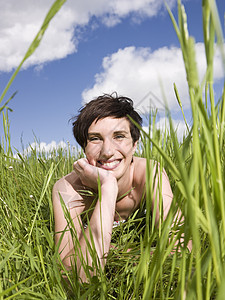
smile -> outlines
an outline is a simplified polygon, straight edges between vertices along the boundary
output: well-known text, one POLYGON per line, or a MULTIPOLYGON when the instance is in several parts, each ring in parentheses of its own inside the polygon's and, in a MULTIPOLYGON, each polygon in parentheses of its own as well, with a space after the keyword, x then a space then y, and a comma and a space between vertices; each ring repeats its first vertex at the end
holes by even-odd
POLYGON ((121 160, 115 160, 111 161, 98 161, 98 164, 99 162, 101 168, 108 170, 112 170, 114 169, 120 164, 121 160))

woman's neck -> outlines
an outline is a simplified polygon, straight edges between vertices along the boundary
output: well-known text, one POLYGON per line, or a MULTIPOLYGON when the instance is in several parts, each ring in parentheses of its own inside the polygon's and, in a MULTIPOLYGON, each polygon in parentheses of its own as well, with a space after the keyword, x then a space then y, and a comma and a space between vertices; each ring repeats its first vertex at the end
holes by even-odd
POLYGON ((123 176, 117 181, 118 185, 118 194, 117 199, 119 199, 125 194, 129 193, 129 191, 131 191, 133 187, 133 179, 134 165, 132 162, 130 166, 127 170, 123 176))

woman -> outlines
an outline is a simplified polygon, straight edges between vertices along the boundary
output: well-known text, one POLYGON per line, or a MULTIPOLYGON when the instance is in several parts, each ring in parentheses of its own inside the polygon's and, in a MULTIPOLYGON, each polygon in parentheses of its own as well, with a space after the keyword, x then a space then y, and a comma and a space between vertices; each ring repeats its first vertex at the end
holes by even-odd
MULTIPOLYGON (((146 158, 133 157, 140 135, 139 129, 130 119, 132 119, 141 127, 142 119, 134 109, 132 100, 125 97, 119 97, 115 94, 101 96, 84 105, 73 124, 74 137, 83 149, 86 157, 74 162, 74 171, 57 181, 53 189, 53 201, 55 221, 56 245, 60 240, 59 251, 64 265, 68 269, 75 264, 82 281, 86 281, 87 277, 81 261, 92 267, 92 259, 89 243, 93 249, 93 243, 101 265, 103 268, 106 262, 106 257, 110 247, 112 229, 116 222, 123 222, 136 210, 138 209, 145 194, 146 170, 146 158), (80 248, 78 252, 74 247, 74 243, 63 210, 60 199, 66 204, 76 231, 76 235, 80 248), (88 212, 88 227, 83 218, 84 212, 88 212), (95 203, 93 194, 99 195, 95 203)), ((162 195, 164 218, 167 216, 173 197, 169 181, 164 170, 160 175, 158 164, 151 162, 154 180, 151 184, 152 202, 152 210, 156 209, 156 225, 159 220, 159 209, 158 205, 159 191, 162 195), (160 192, 158 186, 163 187, 160 192)))

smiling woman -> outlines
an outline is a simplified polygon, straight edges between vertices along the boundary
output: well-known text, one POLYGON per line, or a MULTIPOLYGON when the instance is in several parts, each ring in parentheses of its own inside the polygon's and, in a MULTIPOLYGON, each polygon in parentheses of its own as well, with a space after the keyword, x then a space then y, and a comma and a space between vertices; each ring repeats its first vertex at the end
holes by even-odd
MULTIPOLYGON (((129 120, 128 115, 138 124, 142 125, 142 119, 134 109, 132 100, 125 97, 118 97, 116 93, 111 95, 103 95, 90 102, 82 109, 73 124, 74 136, 84 150, 86 157, 74 162, 74 171, 57 181, 53 189, 53 200, 55 220, 56 243, 59 247, 60 256, 64 265, 68 270, 75 266, 82 281, 87 281, 89 276, 83 264, 91 267, 91 276, 96 273, 91 252, 96 251, 101 267, 104 267, 110 247, 112 230, 116 221, 124 221, 136 210, 140 207, 141 201, 145 197, 146 175, 146 158, 133 157, 140 134, 139 129, 129 120), (65 202, 73 224, 68 224, 61 205, 60 198, 65 202), (69 228, 75 227, 76 239, 79 243, 79 247, 74 247, 74 239, 69 228), (85 212, 88 219, 85 227, 83 219, 85 212), (96 200, 94 194, 98 195, 96 200)), ((160 216, 159 211, 159 198, 161 194, 163 205, 163 219, 167 216, 173 197, 168 178, 165 172, 159 173, 158 163, 150 162, 154 180, 150 183, 152 198, 152 211, 156 212, 155 223, 158 224, 160 216)))
POLYGON ((102 168, 109 171, 113 171, 115 177, 118 179, 123 176, 126 171, 130 165, 132 158, 136 148, 137 140, 134 144, 133 142, 130 131, 129 121, 125 118, 117 119, 111 117, 107 117, 96 122, 94 121, 89 128, 88 133, 88 140, 87 145, 85 148, 85 153, 88 160, 92 165, 102 168))

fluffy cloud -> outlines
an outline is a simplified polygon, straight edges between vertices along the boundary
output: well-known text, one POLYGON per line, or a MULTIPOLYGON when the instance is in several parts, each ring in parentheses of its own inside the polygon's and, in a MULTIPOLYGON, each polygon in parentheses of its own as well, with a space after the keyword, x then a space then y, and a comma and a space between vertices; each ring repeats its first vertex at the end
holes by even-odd
MULTIPOLYGON (((184 121, 185 120, 176 120, 172 119, 173 128, 176 133, 177 136, 179 141, 181 142, 183 141, 183 137, 187 136, 188 132, 186 125, 184 121)), ((160 130, 163 133, 167 132, 168 133, 170 132, 170 128, 169 121, 167 118, 162 118, 157 122, 155 124, 155 128, 160 130)), ((149 133, 149 128, 147 127, 143 127, 143 130, 147 133, 149 133)), ((152 131, 151 134, 149 135, 152 135, 152 131)), ((153 129, 152 127, 151 130, 153 129)))
POLYGON ((51 141, 53 142, 46 144, 48 143, 42 142, 38 143, 36 142, 31 143, 21 154, 26 156, 29 155, 34 149, 36 152, 48 154, 55 150, 56 151, 60 149, 66 150, 68 148, 68 144, 63 141, 61 141, 58 143, 54 142, 56 141, 51 141))
MULTIPOLYGON (((69 143, 71 142, 67 141, 68 142, 61 141, 57 143, 57 142, 53 140, 49 143, 43 142, 38 142, 40 143, 34 142, 32 143, 26 148, 22 151, 19 153, 23 156, 29 156, 33 151, 38 154, 36 155, 42 154, 47 158, 57 155, 62 152, 65 155, 69 154, 75 157, 79 157, 82 155, 83 151, 79 145, 74 146, 69 143)), ((16 151, 14 155, 15 158, 19 158, 19 157, 16 151)))
MULTIPOLYGON (((174 131, 176 132, 179 142, 183 140, 183 137, 187 136, 188 131, 185 123, 184 120, 174 120, 173 118, 172 122, 174 131)), ((169 122, 167 118, 161 118, 156 124, 156 128, 161 130, 161 131, 165 132, 166 129, 168 133, 170 131, 169 127, 170 128, 169 122)))
MULTIPOLYGON (((149 48, 142 48, 128 47, 124 49, 120 49, 115 53, 103 59, 102 67, 103 71, 95 75, 95 83, 93 87, 83 92, 83 100, 86 102, 98 95, 104 93, 109 93, 116 91, 121 95, 125 95, 134 99, 136 109, 143 113, 149 112, 149 107, 164 109, 165 105, 165 97, 171 111, 179 109, 173 88, 175 82, 184 108, 188 108, 189 104, 188 92, 184 65, 181 50, 172 46, 171 48, 165 47, 153 51, 149 48), (164 91, 166 91, 164 98, 164 91)), ((196 45, 196 59, 198 67, 200 80, 203 79, 206 69, 206 63, 204 46, 201 42, 196 45)), ((223 68, 219 51, 216 51, 214 66, 214 77, 216 81, 224 77, 223 68)))
MULTIPOLYGON (((68 0, 52 21, 46 32, 41 45, 24 66, 38 65, 50 61, 63 58, 77 50, 77 45, 79 41, 79 35, 76 30, 81 26, 87 25, 92 17, 95 16, 107 26, 113 26, 121 21, 122 18, 132 13, 132 18, 136 21, 146 16, 155 16, 162 8, 164 0, 86 0, 78 1, 68 0)), ((31 42, 38 31, 48 10, 54 1, 52 0, 39 0, 38 3, 34 0, 9 0, 5 1, 1 1, 0 8, 0 71, 9 71, 18 66, 31 42)), ((173 6, 176 0, 170 0, 169 5, 173 6)))

